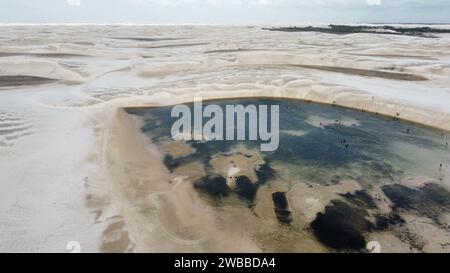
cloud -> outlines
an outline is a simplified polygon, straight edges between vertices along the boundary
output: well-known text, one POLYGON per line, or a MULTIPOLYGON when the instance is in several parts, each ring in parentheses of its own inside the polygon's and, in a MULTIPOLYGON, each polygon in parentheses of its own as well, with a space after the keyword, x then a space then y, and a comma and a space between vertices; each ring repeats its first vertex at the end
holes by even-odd
MULTIPOLYGON (((321 6, 326 5, 335 5, 355 3, 365 0, 313 0, 315 1, 307 0, 131 0, 132 3, 139 4, 162 5, 166 6, 193 5, 211 5, 215 6, 222 5, 234 5, 267 6, 278 6, 282 5, 287 6, 295 6, 304 5, 313 6, 317 5, 321 6)), ((369 0, 372 2, 375 0, 369 0)))
POLYGON ((83 0, 66 0, 67 4, 67 5, 72 6, 80 6, 82 1, 83 0))
POLYGON ((382 2, 381 0, 366 0, 367 4, 367 5, 372 6, 379 6, 383 3, 382 2))

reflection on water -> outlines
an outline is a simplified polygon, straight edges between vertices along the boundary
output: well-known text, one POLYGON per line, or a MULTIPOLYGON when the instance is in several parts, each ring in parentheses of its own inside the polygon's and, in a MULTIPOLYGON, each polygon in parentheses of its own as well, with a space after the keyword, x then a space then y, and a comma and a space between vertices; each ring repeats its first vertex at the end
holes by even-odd
MULTIPOLYGON (((280 147, 274 152, 262 153, 262 157, 274 166, 289 169, 292 177, 304 182, 324 184, 334 184, 344 179, 351 178, 369 184, 387 180, 394 181, 402 176, 426 176, 440 180, 440 164, 449 164, 450 154, 445 145, 449 138, 448 134, 387 118, 340 108, 287 100, 259 99, 257 100, 233 101, 233 100, 210 102, 222 106, 229 104, 253 104, 280 105, 280 147)), ((175 119, 170 117, 171 107, 150 109, 129 109, 129 111, 143 116, 147 122, 142 131, 148 132, 158 144, 170 140, 170 129, 175 119)), ((253 141, 222 141, 196 142, 192 141, 188 144, 195 148, 196 152, 170 163, 178 165, 193 161, 206 161, 214 155, 220 153, 227 153, 235 149, 237 145, 244 145, 249 149, 257 149, 260 143, 253 141)))
POLYGON ((296 226, 296 212, 307 215, 304 209, 314 207, 314 218, 310 219, 312 231, 305 231, 304 224, 299 232, 312 232, 324 244, 337 250, 362 249, 368 233, 389 230, 416 250, 423 250, 429 242, 425 239, 412 239, 405 234, 426 232, 425 228, 418 230, 406 227, 401 216, 403 212, 433 218, 435 224, 448 230, 443 236, 448 236, 449 194, 445 190, 450 184, 448 174, 450 159, 449 149, 446 145, 450 138, 447 133, 384 117, 353 110, 283 99, 214 100, 203 104, 203 108, 209 104, 218 104, 224 109, 226 104, 280 105, 280 146, 275 152, 259 152, 259 141, 201 141, 175 142, 170 138, 170 130, 175 118, 170 117, 171 107, 153 108, 130 108, 126 110, 131 114, 138 115, 145 121, 142 131, 154 141, 165 155, 164 164, 173 172, 188 175, 197 189, 221 204, 244 203, 258 215, 258 208, 263 201, 258 199, 258 191, 272 187, 274 214, 282 224, 296 226), (346 181, 352 181, 361 187, 356 193, 336 194, 346 181), (440 201, 433 202, 425 200, 437 197, 439 191, 444 193, 438 196, 440 201), (402 199, 403 194, 418 197, 415 199, 402 199), (326 187, 337 187, 330 194, 326 193, 326 187), (195 173, 195 164, 203 171, 195 173), (336 241, 333 236, 339 236, 342 241, 336 241), (319 205, 312 205, 317 198, 319 205), (307 187, 297 195, 301 187, 307 187), (408 183, 410 185, 391 186, 408 183), (305 190, 309 187, 315 190, 305 190))

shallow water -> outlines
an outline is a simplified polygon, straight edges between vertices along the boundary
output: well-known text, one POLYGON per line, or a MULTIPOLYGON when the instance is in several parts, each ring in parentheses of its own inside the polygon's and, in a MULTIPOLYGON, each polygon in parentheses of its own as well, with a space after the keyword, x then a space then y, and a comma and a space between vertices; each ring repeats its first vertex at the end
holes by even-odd
MULTIPOLYGON (((342 108, 321 105, 292 100, 268 99, 250 99, 246 100, 232 100, 210 101, 202 105, 217 104, 224 108, 226 104, 280 105, 280 146, 275 152, 262 152, 261 156, 276 169, 287 168, 291 180, 322 184, 334 184, 346 179, 354 179, 367 186, 373 183, 398 181, 403 177, 425 176, 435 181, 443 180, 443 173, 440 163, 445 168, 450 164, 450 149, 444 145, 450 140, 448 133, 389 118, 342 108)), ((141 129, 159 143, 170 140, 170 128, 176 119, 170 117, 171 107, 144 109, 128 109, 130 113, 139 114, 145 118, 145 126, 141 129)), ((199 160, 205 162, 213 155, 237 150, 244 145, 250 149, 258 149, 260 141, 220 141, 200 142, 190 141, 189 143, 197 152, 178 160, 178 164, 199 160)))
POLYGON ((170 117, 172 107, 150 108, 128 108, 128 113, 137 115, 144 121, 142 131, 153 140, 164 156, 163 162, 171 172, 188 178, 209 203, 219 209, 223 221, 236 221, 228 212, 233 207, 250 209, 254 214, 246 220, 258 226, 264 226, 267 233, 255 231, 253 237, 266 251, 320 251, 314 240, 333 251, 365 251, 365 243, 374 238, 380 242, 386 251, 414 251, 449 252, 449 226, 450 204, 449 177, 450 151, 446 145, 450 138, 449 133, 394 119, 354 110, 293 100, 260 98, 254 99, 207 101, 202 105, 217 104, 225 111, 225 105, 279 105, 280 121, 280 135, 279 148, 272 152, 260 152, 260 141, 194 141, 176 142, 171 139, 170 130, 175 118, 170 117), (297 241, 266 240, 267 236, 290 236, 302 238, 297 241), (441 230, 433 238, 429 237, 430 230, 441 230), (282 227, 272 226, 274 221, 282 227), (309 240, 309 245, 304 245, 304 240, 309 240))

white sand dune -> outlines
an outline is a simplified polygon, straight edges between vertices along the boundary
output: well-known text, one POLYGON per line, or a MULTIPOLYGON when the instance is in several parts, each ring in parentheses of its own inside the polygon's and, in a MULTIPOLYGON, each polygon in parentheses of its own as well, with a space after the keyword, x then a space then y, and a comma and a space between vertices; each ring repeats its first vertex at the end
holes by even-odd
POLYGON ((40 77, 58 80, 61 80, 68 83, 80 83, 84 82, 84 78, 79 74, 74 71, 70 70, 55 62, 44 60, 29 58, 31 59, 21 59, 19 60, 15 59, 9 60, 9 58, 6 60, 0 60, 0 76, 31 76, 40 77))
MULTIPOLYGON (((58 80, 37 86, 0 86, 0 232, 0 251, 48 251, 65 252, 68 241, 79 241, 83 251, 262 251, 250 238, 239 232, 241 227, 234 222, 225 227, 217 226, 213 212, 203 206, 196 194, 178 178, 171 184, 161 182, 172 179, 162 165, 156 151, 146 151, 143 147, 152 148, 151 142, 145 146, 130 119, 119 109, 126 106, 167 105, 190 101, 196 96, 205 99, 235 97, 285 97, 338 105, 400 118, 450 131, 450 34, 433 39, 403 36, 360 34, 336 36, 318 33, 289 33, 265 31, 258 27, 198 26, 93 26, 74 25, 58 26, 16 26, 0 26, 2 36, 9 38, 0 40, 0 53, 0 76, 31 76, 58 80), (413 75, 427 80, 417 81, 388 77, 389 73, 413 75), (127 38, 189 38, 184 40, 116 39, 127 38), (35 55, 31 53, 59 53, 53 56, 35 55), (10 53, 30 53, 24 55, 10 53)), ((238 210, 230 212, 235 219, 248 219, 247 212, 238 210)), ((323 247, 312 242, 309 251, 324 251, 323 247)), ((301 206, 324 207, 314 200, 301 206)), ((245 228, 256 228, 257 224, 249 221, 245 228)))

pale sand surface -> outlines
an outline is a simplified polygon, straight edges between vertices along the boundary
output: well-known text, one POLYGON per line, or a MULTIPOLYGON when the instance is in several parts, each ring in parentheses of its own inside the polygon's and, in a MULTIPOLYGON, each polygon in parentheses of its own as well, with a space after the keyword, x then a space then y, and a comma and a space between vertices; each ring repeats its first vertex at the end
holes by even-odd
POLYGON ((211 159, 210 164, 215 171, 219 174, 227 179, 227 184, 232 187, 235 185, 236 177, 243 175, 249 178, 253 183, 257 183, 257 177, 255 171, 256 167, 263 163, 263 161, 260 156, 256 151, 251 153, 242 154, 222 155, 218 155, 211 159))
POLYGON ((235 252, 259 251, 258 247, 248 238, 246 233, 241 232, 238 225, 224 228, 217 221, 216 212, 207 206, 190 183, 180 176, 174 176, 168 173, 156 151, 152 154, 147 151, 149 145, 142 135, 136 134, 136 128, 133 121, 124 111, 120 110, 116 115, 107 137, 106 166, 109 174, 110 190, 107 194, 111 205, 118 209, 118 215, 107 219, 110 223, 108 228, 102 235, 102 250, 110 252, 131 250, 141 252, 154 252, 187 251, 202 252, 206 251, 235 252))
POLYGON ((194 150, 194 149, 188 145, 182 142, 169 142, 171 143, 166 143, 164 146, 164 148, 167 154, 171 155, 174 158, 180 158, 188 155, 195 151, 194 150))
MULTIPOLYGON (((261 226, 247 207, 226 206, 220 217, 185 180, 193 179, 203 168, 198 165, 169 174, 161 162, 161 153, 145 138, 137 132, 139 126, 119 108, 131 106, 159 106, 191 101, 196 96, 205 99, 260 96, 293 98, 348 107, 400 118, 450 131, 450 63, 449 34, 433 39, 413 37, 360 34, 335 36, 319 33, 288 33, 263 31, 259 28, 213 26, 1 26, 2 35, 9 38, 0 41, 0 79, 8 79, 0 83, 0 244, 1 251, 51 251, 64 252, 68 241, 79 241, 84 251, 327 251, 305 228, 307 221, 294 222, 293 227, 299 232, 283 233, 269 233, 279 224, 273 216, 271 192, 282 185, 273 185, 273 189, 263 187, 258 191, 261 201, 254 208, 262 217, 267 214, 266 226, 261 226), (31 79, 53 79, 35 85, 31 79), (59 38, 48 35, 48 30, 59 38)), ((305 219, 310 219, 315 212, 321 210, 336 192, 354 191, 358 186, 349 181, 335 189, 317 191, 296 184, 289 193, 292 210, 303 211, 305 219)), ((414 230, 432 230, 425 220, 414 224, 414 230)), ((185 147, 174 154, 180 156, 190 151, 185 147)), ((230 166, 218 164, 218 168, 228 173, 230 166)), ((380 240, 391 241, 390 235, 380 234, 380 240)), ((246 171, 241 163, 232 173, 246 171)), ((406 251, 399 243, 391 251, 406 251)), ((344 121, 351 127, 354 121, 344 121)), ((447 168, 442 171, 448 176, 447 168)))

